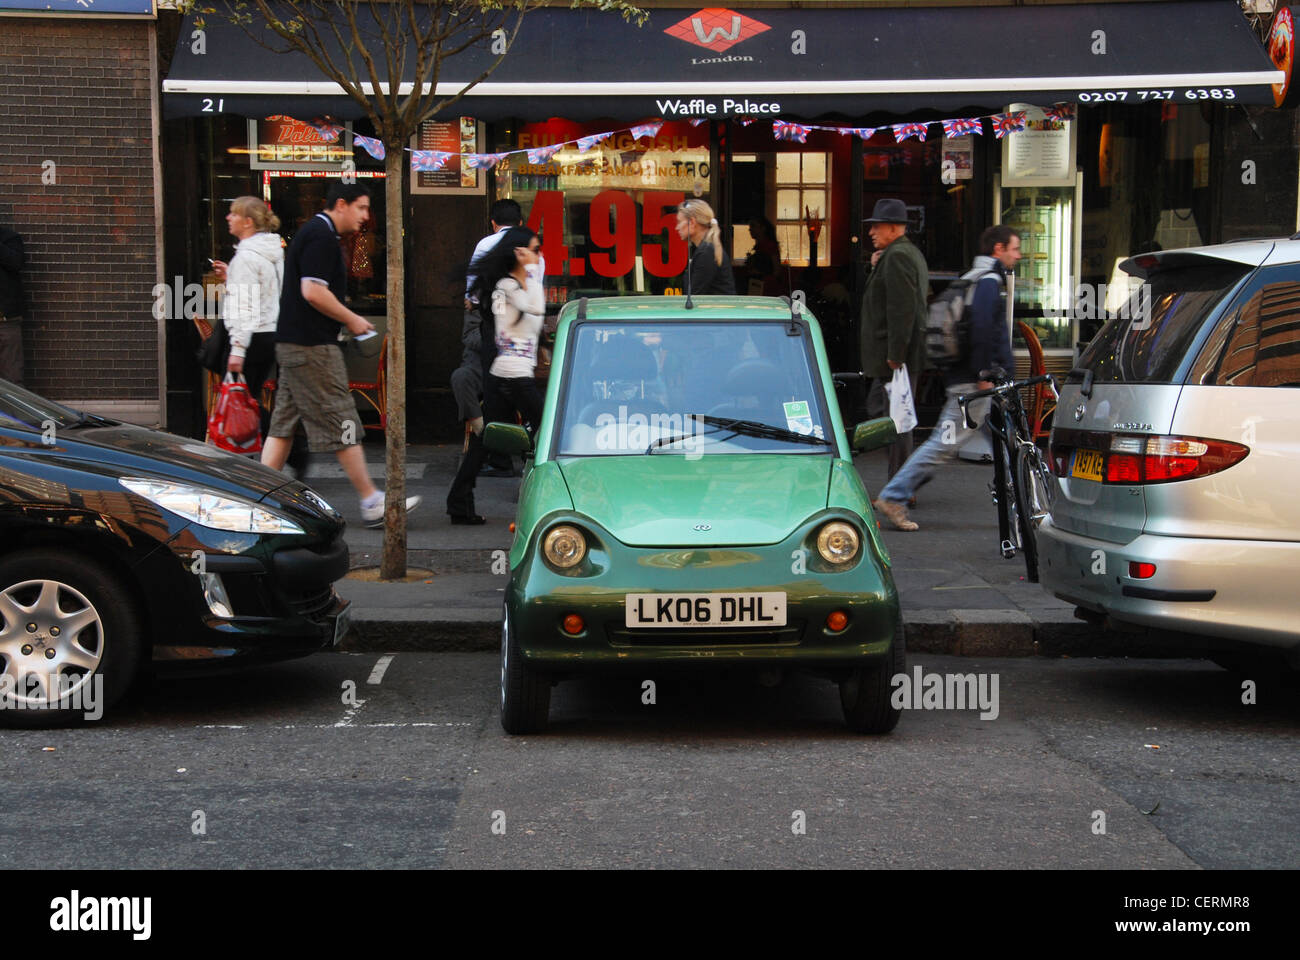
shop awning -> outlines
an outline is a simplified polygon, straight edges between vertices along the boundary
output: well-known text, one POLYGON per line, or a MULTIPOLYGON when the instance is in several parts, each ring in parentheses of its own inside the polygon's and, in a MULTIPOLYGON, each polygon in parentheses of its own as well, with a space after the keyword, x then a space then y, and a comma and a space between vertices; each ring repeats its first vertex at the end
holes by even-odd
MULTIPOLYGON (((810 120, 822 118, 871 119, 873 115, 959 115, 1003 109, 1012 102, 1142 103, 1160 100, 1272 104, 1272 84, 1283 80, 1235 3, 1216 0, 1169 2, 904 9, 803 9, 691 8, 656 9, 641 28, 608 13, 554 7, 531 12, 502 64, 450 112, 484 119, 569 117, 575 120, 752 116, 810 120)), ((240 28, 208 18, 203 54, 195 53, 191 22, 184 25, 164 88, 167 117, 290 114, 304 119, 326 114, 345 120, 364 113, 300 54, 274 54, 257 44, 240 28)), ((486 45, 445 62, 438 92, 454 93, 495 59, 486 45)))

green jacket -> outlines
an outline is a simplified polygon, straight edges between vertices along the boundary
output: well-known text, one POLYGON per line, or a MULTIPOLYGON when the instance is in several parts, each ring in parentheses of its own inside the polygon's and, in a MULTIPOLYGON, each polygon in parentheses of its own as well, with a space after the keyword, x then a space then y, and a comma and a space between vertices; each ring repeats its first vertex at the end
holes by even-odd
POLYGON ((929 276, 925 259, 916 246, 903 236, 886 247, 867 282, 862 303, 860 348, 863 373, 869 377, 887 379, 893 375, 887 361, 907 364, 909 375, 918 377, 926 363, 925 336, 928 314, 929 276))

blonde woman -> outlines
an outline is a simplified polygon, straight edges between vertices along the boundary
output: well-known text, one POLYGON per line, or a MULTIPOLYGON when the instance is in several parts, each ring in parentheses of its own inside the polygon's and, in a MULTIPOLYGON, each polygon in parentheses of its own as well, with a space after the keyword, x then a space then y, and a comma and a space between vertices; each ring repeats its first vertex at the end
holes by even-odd
POLYGON ((719 225, 711 206, 702 200, 691 198, 679 205, 676 220, 676 229, 679 236, 691 245, 686 280, 687 292, 692 295, 713 294, 735 294, 734 276, 724 250, 719 225))
POLYGON ((226 282, 223 304, 223 319, 229 334, 230 348, 225 368, 231 373, 242 373, 254 398, 260 400, 261 389, 275 360, 275 338, 284 268, 284 255, 281 237, 275 232, 281 223, 261 199, 251 196, 241 196, 232 201, 226 218, 230 234, 239 240, 231 262, 213 261, 214 269, 226 282))

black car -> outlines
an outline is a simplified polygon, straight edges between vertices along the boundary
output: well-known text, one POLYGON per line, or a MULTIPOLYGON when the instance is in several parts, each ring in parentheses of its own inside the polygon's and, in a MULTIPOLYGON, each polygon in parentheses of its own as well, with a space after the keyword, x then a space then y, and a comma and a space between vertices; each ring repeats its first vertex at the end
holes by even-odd
POLYGON ((97 715, 123 695, 144 666, 175 672, 301 656, 337 645, 347 628, 349 604, 332 589, 349 568, 343 517, 306 486, 257 463, 197 441, 75 411, 0 380, 0 705, 0 726, 36 726, 97 715))

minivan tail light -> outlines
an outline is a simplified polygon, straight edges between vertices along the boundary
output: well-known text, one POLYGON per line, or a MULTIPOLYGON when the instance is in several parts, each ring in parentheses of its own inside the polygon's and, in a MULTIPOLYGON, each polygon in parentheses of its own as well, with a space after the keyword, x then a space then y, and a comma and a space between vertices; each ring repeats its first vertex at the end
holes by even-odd
POLYGON ((1104 482, 1115 484, 1135 484, 1154 483, 1196 478, 1221 471, 1244 459, 1249 452, 1249 447, 1231 442, 1179 436, 1132 436, 1118 435, 1113 437, 1106 457, 1104 482))

